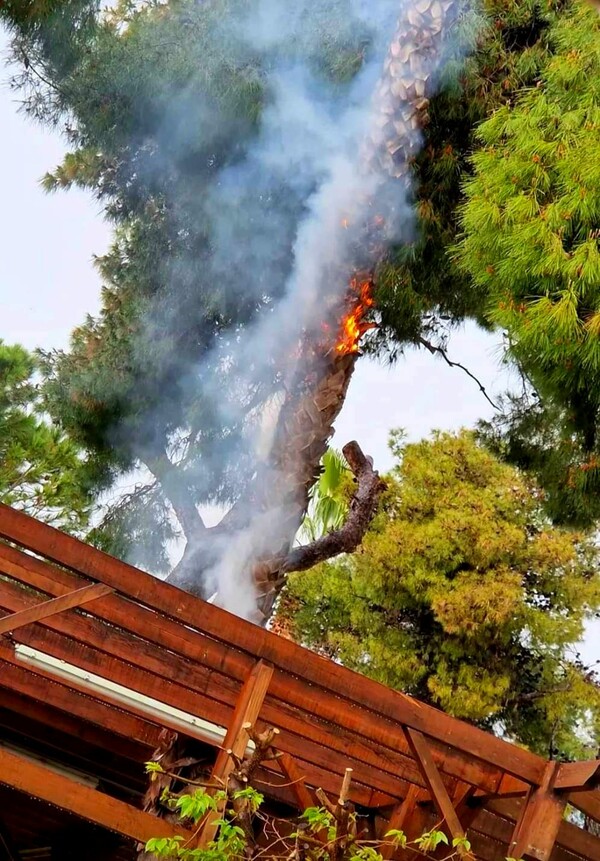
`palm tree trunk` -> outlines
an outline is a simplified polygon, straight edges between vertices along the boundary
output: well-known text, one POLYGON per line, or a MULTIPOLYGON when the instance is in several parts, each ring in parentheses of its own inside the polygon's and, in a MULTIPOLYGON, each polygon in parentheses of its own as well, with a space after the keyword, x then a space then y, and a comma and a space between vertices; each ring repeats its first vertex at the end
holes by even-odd
MULTIPOLYGON (((333 425, 342 408, 359 353, 336 351, 335 340, 342 316, 340 312, 340 318, 330 325, 331 342, 322 345, 319 351, 307 335, 305 352, 310 358, 304 363, 301 375, 287 392, 278 418, 274 441, 268 461, 257 473, 249 491, 210 533, 206 542, 180 564, 170 579, 188 589, 198 579, 194 572, 214 565, 219 553, 215 546, 227 534, 234 540, 252 527, 259 538, 237 561, 253 580, 257 590, 259 615, 263 622, 269 618, 274 603, 284 583, 293 542, 308 507, 310 491, 320 473, 320 463, 333 431, 333 425)), ((362 156, 365 174, 385 175, 408 183, 411 162, 421 145, 420 129, 427 123, 428 97, 432 94, 436 67, 440 66, 446 28, 455 14, 456 0, 420 0, 402 13, 374 95, 372 124, 366 135, 362 156)), ((355 496, 355 503, 372 515, 382 485, 369 463, 363 490, 355 496)), ((346 276, 348 295, 337 307, 342 310, 356 306, 356 275, 349 260, 346 276)), ((360 529, 352 528, 353 539, 360 541, 360 529)), ((371 273, 362 273, 361 281, 372 281, 371 273)), ((365 517, 358 517, 364 533, 365 517)), ((330 546, 338 549, 341 543, 333 541, 330 546)))
MULTIPOLYGON (((333 425, 342 408, 358 356, 357 352, 341 355, 333 350, 304 375, 312 384, 304 391, 292 392, 283 406, 267 474, 261 477, 260 506, 266 512, 283 508, 286 514, 275 518, 282 534, 272 535, 274 552, 259 559, 253 567, 253 577, 257 588, 259 609, 266 620, 284 583, 292 543, 308 507, 310 490, 319 476, 321 460, 333 431, 333 425)), ((409 8, 399 20, 374 97, 374 117, 363 148, 364 170, 407 180, 411 162, 421 146, 420 130, 427 122, 428 97, 432 95, 436 68, 440 63, 446 28, 455 16, 456 0, 422 0, 409 8)), ((373 509, 373 497, 369 494, 369 512, 373 509)), ((353 298, 350 291, 346 301, 351 305, 353 298)), ((349 291, 353 273, 348 273, 349 291)))

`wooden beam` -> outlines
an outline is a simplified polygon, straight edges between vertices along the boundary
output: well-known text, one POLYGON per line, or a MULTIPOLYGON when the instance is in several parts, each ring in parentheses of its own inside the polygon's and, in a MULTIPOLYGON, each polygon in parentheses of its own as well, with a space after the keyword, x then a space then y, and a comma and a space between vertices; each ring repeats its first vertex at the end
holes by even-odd
MULTIPOLYGON (((42 624, 143 667, 171 681, 205 694, 232 707, 235 703, 239 683, 244 681, 252 667, 251 657, 179 624, 120 595, 114 594, 90 604, 87 618, 55 617, 42 624), (124 640, 123 632, 117 627, 150 641, 140 648, 137 640, 124 640), (96 619, 108 622, 111 626, 111 637, 96 619), (174 654, 168 664, 164 661, 164 648, 174 654)), ((373 787, 403 798, 408 788, 401 780, 422 784, 422 778, 412 759, 406 739, 396 726, 386 732, 386 748, 374 741, 375 726, 382 732, 385 724, 381 719, 366 713, 361 728, 362 737, 340 725, 340 698, 332 697, 326 713, 323 694, 299 680, 279 672, 274 675, 263 713, 266 722, 279 727, 290 742, 293 735, 306 737, 307 717, 320 716, 335 723, 335 733, 311 719, 310 744, 303 742, 304 754, 315 746, 319 762, 338 760, 341 775, 346 764, 356 769, 351 757, 360 762, 365 781, 372 775, 373 787)), ((46 592, 62 594, 81 586, 82 578, 0 543, 0 570, 16 580, 46 592)), ((497 769, 471 759, 447 746, 434 748, 433 753, 440 770, 494 792, 502 775, 497 769)), ((31 600, 15 583, 0 582, 0 605, 13 609, 26 607, 31 600)))
POLYGON ((561 763, 558 768, 554 788, 557 791, 580 791, 596 788, 600 782, 600 760, 592 760, 570 763, 561 763))
POLYGON ((212 771, 211 780, 221 781, 225 785, 234 765, 230 752, 239 759, 243 756, 249 741, 246 725, 254 726, 258 719, 273 673, 273 667, 260 660, 252 670, 241 691, 232 716, 229 723, 226 736, 212 771))
MULTIPOLYGON (((393 830, 405 831, 407 826, 414 814, 421 790, 416 785, 411 785, 406 796, 400 804, 395 807, 392 813, 385 829, 385 833, 393 830)), ((391 842, 385 840, 385 834, 382 834, 382 843, 379 850, 383 859, 392 859, 400 850, 395 847, 391 842)))
MULTIPOLYGON (((409 787, 398 782, 398 777, 421 784, 422 778, 412 759, 406 739, 396 725, 355 707, 340 712, 340 700, 288 674, 275 672, 269 694, 287 704, 283 709, 267 700, 263 715, 266 722, 281 728, 287 739, 290 732, 300 736, 306 736, 307 712, 311 719, 311 741, 319 745, 319 762, 323 756, 323 748, 334 750, 347 759, 353 749, 365 775, 372 773, 376 787, 402 798, 409 787), (336 731, 332 734, 312 717, 320 717, 335 724, 336 731), (352 722, 351 728, 341 725, 347 716, 352 722), (376 739, 377 731, 382 735, 380 743, 376 739)), ((253 664, 250 656, 178 623, 159 613, 134 603, 121 595, 111 595, 89 605, 89 614, 151 641, 153 645, 137 651, 139 663, 171 680, 207 694, 233 707, 239 683, 245 680, 253 664), (155 644, 179 655, 166 665, 155 644), (222 673, 236 680, 234 686, 222 673), (202 655, 202 667, 198 662, 198 655, 202 655)), ((67 592, 81 585, 82 578, 0 542, 0 570, 17 580, 46 592, 67 592)), ((449 746, 436 743, 431 750, 440 771, 494 793, 502 776, 498 768, 472 759, 449 746)), ((92 640, 93 632, 78 635, 66 616, 46 623, 56 630, 67 632, 103 649, 114 651, 119 644, 116 631, 108 639, 96 624, 99 636, 92 640)), ((6 594, 13 606, 22 606, 23 597, 11 583, 0 583, 0 595, 6 594)))
POLYGON ((42 602, 28 609, 13 613, 0 618, 0 635, 12 632, 21 627, 50 617, 69 609, 79 607, 115 591, 110 587, 100 582, 83 587, 65 595, 42 602))
POLYGON ((493 798, 503 797, 510 798, 521 798, 528 794, 530 786, 522 781, 508 774, 504 774, 495 791, 491 792, 477 788, 474 792, 474 797, 483 802, 493 798))
POLYGON ((189 836, 187 832, 121 801, 52 771, 47 767, 0 748, 0 782, 8 786, 74 814, 88 821, 143 843, 153 837, 172 837, 179 834, 189 836))
POLYGON ((566 795, 559 795, 554 790, 554 785, 558 771, 559 764, 551 761, 547 766, 542 785, 531 792, 524 804, 523 810, 514 832, 509 847, 508 856, 512 858, 539 861, 548 861, 562 822, 566 803, 566 795))
MULTIPOLYGON (((246 750, 249 740, 248 729, 256 725, 273 673, 273 667, 260 660, 253 668, 241 691, 222 746, 217 756, 211 775, 211 782, 219 782, 226 788, 229 776, 235 767, 234 757, 241 760, 246 750)), ((215 823, 220 816, 214 816, 205 823, 197 843, 197 847, 206 847, 215 837, 218 827, 215 823)))
POLYGON ((315 806, 315 800, 305 784, 305 778, 292 757, 286 753, 280 753, 276 761, 279 765, 283 774, 287 779, 295 797, 299 810, 303 812, 309 808, 315 806))
MULTIPOLYGON (((133 764, 137 767, 149 759, 149 751, 156 748, 149 744, 143 744, 136 740, 134 731, 122 736, 89 721, 80 719, 75 711, 69 707, 70 692, 65 688, 63 695, 67 697, 67 703, 63 702, 64 710, 60 710, 46 700, 42 702, 20 693, 13 687, 9 689, 2 686, 0 690, 0 727, 17 727, 20 732, 23 720, 32 728, 26 733, 32 737, 36 737, 36 732, 32 727, 37 726, 37 732, 45 733, 46 726, 64 735, 73 737, 85 744, 103 751, 107 751, 133 764)), ((1 678, 6 670, 15 669, 3 664, 0 673, 1 678)), ((115 717, 124 717, 123 712, 118 712, 115 717)))
POLYGON ((12 690, 30 697, 100 727, 146 746, 152 751, 158 746, 161 726, 154 724, 149 716, 140 718, 129 713, 113 701, 104 700, 101 696, 92 698, 87 690, 69 683, 64 684, 48 673, 43 672, 38 669, 34 672, 28 671, 8 648, 0 648, 0 692, 6 687, 12 690))
POLYGON ((574 806, 590 818, 596 821, 600 822, 600 790, 585 790, 568 793, 568 802, 574 806))
MULTIPOLYGON (((81 542, 4 505, 0 505, 0 536, 59 564, 105 583, 139 601, 236 648, 267 660, 279 669, 321 689, 320 695, 312 698, 311 710, 319 716, 318 705, 325 692, 362 706, 395 723, 399 722, 496 767, 538 786, 544 773, 544 759, 448 716, 405 695, 389 689, 256 626, 232 616, 221 609, 154 578, 81 542)), ((342 708, 337 703, 338 719, 351 718, 351 710, 342 708)), ((376 722, 372 722, 371 739, 382 742, 376 722)))
POLYGON ((460 839, 465 837, 465 833, 459 820, 454 806, 432 756, 427 742, 422 734, 410 728, 405 728, 406 735, 416 760, 419 764, 435 805, 446 824, 453 839, 460 839))
MULTIPOLYGON (((491 836, 495 839, 504 841, 504 858, 507 854, 506 846, 509 842, 514 831, 514 823, 518 821, 525 805, 523 800, 509 799, 504 798, 489 802, 474 824, 473 828, 491 836), (491 821, 490 816, 495 817, 491 821)), ((600 839, 594 835, 575 825, 562 819, 555 842, 555 852, 557 847, 574 855, 578 855, 589 861, 600 861, 600 839)))

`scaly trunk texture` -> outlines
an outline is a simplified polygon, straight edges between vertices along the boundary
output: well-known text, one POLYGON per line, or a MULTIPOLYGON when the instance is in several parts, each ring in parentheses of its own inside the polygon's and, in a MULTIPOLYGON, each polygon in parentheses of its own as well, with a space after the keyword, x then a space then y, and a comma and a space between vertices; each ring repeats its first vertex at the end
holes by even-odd
MULTIPOLYGON (((329 320, 329 342, 318 345, 309 333, 304 342, 306 357, 301 374, 287 390, 280 412, 268 462, 258 472, 249 491, 197 547, 189 544, 184 557, 169 579, 187 589, 198 591, 198 572, 214 566, 220 552, 215 547, 225 534, 234 537, 260 522, 263 546, 252 546, 249 557, 240 556, 240 564, 254 580, 258 596, 259 621, 266 623, 288 572, 324 560, 335 553, 352 551, 358 546, 374 512, 383 485, 369 461, 357 447, 353 470, 359 486, 350 509, 354 522, 327 541, 292 550, 293 541, 308 508, 310 491, 320 473, 320 463, 333 432, 333 425, 342 408, 359 353, 336 351, 336 343, 344 313, 357 307, 356 275, 349 260, 346 276, 348 291, 337 307, 338 318, 329 320)), ((382 74, 375 91, 371 127, 367 130, 362 155, 365 174, 383 174, 408 183, 411 162, 421 146, 420 130, 427 122, 428 99, 433 93, 435 72, 441 63, 445 31, 455 16, 456 0, 420 0, 402 14, 387 55, 382 74)), ((377 236, 365 236, 366 245, 371 247, 371 265, 377 236)), ((360 280, 371 280, 371 273, 363 273, 360 280)))
MULTIPOLYGON (((341 410, 359 353, 341 355, 333 350, 329 357, 315 362, 305 375, 307 391, 290 393, 281 411, 267 479, 260 489, 261 507, 264 511, 276 510, 279 505, 285 505, 285 534, 280 544, 273 542, 274 554, 261 559, 254 567, 253 574, 259 597, 259 609, 265 620, 269 617, 275 601, 285 581, 285 572, 302 567, 292 563, 290 554, 292 543, 308 507, 310 490, 319 476, 321 460, 333 431, 333 425, 341 410)), ((445 31, 456 15, 456 0, 419 0, 401 16, 384 64, 383 73, 375 90, 372 126, 367 132, 363 153, 365 172, 382 173, 407 181, 411 162, 422 145, 420 130, 427 122, 428 99, 433 93, 435 73, 440 64, 445 31)), ((352 295, 348 295, 347 305, 352 306, 352 295)), ((348 285, 353 276, 348 273, 348 285)))

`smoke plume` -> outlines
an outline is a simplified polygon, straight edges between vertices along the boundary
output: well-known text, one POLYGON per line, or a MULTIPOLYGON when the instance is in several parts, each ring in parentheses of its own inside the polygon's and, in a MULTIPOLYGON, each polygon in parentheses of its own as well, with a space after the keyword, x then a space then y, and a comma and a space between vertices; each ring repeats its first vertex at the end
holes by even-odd
MULTIPOLYGON (((353 270, 372 267, 384 246, 409 239, 415 228, 406 163, 393 174, 366 153, 366 141, 381 121, 381 105, 374 96, 397 20, 419 15, 419 0, 226 0, 188 1, 172 6, 162 22, 132 31, 145 62, 136 70, 127 62, 98 65, 102 85, 121 102, 134 105, 127 128, 115 124, 122 149, 115 176, 126 193, 119 204, 157 219, 157 254, 144 271, 138 304, 143 325, 135 327, 129 380, 110 374, 94 384, 96 398, 118 404, 119 420, 110 430, 112 445, 124 453, 123 461, 142 462, 158 477, 164 448, 198 503, 229 506, 242 496, 268 460, 281 399, 304 373, 307 343, 333 339, 353 270), (375 239, 366 227, 376 215, 378 226, 375 239)), ((246 516, 234 531, 217 534, 200 566, 203 591, 237 614, 251 618, 256 602, 244 565, 284 529, 284 510, 246 516)), ((121 235, 123 271, 139 275, 127 252, 139 224, 133 216, 121 235)), ((403 153, 416 154, 422 138, 418 124, 409 122, 404 130, 403 153)), ((420 53, 434 78, 444 64, 440 43, 420 53)), ((408 49, 405 61, 407 80, 412 74, 408 49)), ((120 213, 108 187, 109 206, 120 213)))

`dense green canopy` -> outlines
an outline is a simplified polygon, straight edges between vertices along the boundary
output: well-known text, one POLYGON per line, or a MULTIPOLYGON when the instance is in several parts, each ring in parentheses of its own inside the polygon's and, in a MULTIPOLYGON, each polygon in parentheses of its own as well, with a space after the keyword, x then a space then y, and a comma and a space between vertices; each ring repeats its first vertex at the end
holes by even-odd
POLYGON ((600 696, 593 677, 577 658, 575 645, 582 636, 584 621, 593 615, 600 603, 600 578, 594 544, 580 535, 552 526, 544 513, 539 489, 515 469, 500 462, 465 432, 456 436, 442 432, 423 442, 404 445, 397 438, 393 449, 397 458, 380 511, 359 552, 290 576, 276 622, 290 625, 295 638, 388 685, 410 693, 457 716, 489 726, 494 725, 544 753, 567 755, 596 755, 600 696))
MULTIPOLYGON (((50 191, 78 184, 94 193, 115 225, 115 244, 97 263, 104 286, 102 313, 76 329, 69 352, 45 356, 47 409, 93 456, 99 490, 142 462, 151 472, 150 495, 132 494, 110 520, 115 549, 122 554, 140 532, 113 528, 117 522, 144 521, 157 539, 156 568, 160 567, 173 525, 165 499, 173 505, 183 530, 195 532, 193 506, 204 502, 231 503, 243 493, 254 466, 244 434, 248 419, 281 385, 281 367, 275 356, 258 383, 246 380, 253 357, 232 358, 241 333, 270 312, 283 291, 290 270, 295 229, 312 188, 298 165, 269 173, 243 171, 274 101, 274 67, 301 61, 333 104, 340 102, 375 48, 373 29, 352 14, 350 0, 333 0, 294 12, 294 38, 250 45, 230 22, 244 22, 245 4, 238 0, 121 3, 104 15, 94 0, 59 2, 4 3, 0 13, 15 36, 15 58, 22 64, 17 81, 27 95, 27 110, 44 122, 58 125, 68 136, 71 153, 44 181, 50 191), (268 256, 258 253, 268 236, 273 245, 268 256)), ((531 0, 508 4, 487 0, 481 14, 464 7, 455 27, 455 44, 431 104, 422 152, 414 166, 417 225, 414 240, 390 251, 377 269, 377 312, 381 325, 372 348, 391 356, 424 338, 443 342, 448 322, 470 315, 487 322, 486 291, 447 254, 456 238, 462 179, 471 169, 468 160, 478 122, 511 100, 520 87, 534 83, 557 46, 552 31, 565 6, 531 0)))
POLYGON ((463 238, 456 252, 462 269, 484 293, 486 318, 507 331, 511 355, 538 396, 509 401, 505 415, 485 432, 499 450, 521 466, 537 470, 547 488, 550 511, 556 519, 590 524, 598 518, 598 424, 600 413, 600 245, 600 16, 586 3, 563 15, 551 31, 555 54, 547 63, 536 87, 525 91, 512 103, 498 110, 477 129, 478 147, 472 159, 474 177, 465 184, 466 200, 462 209, 463 238))
POLYGON ((46 521, 64 530, 81 533, 87 524, 92 500, 86 489, 86 466, 80 449, 56 427, 49 424, 44 413, 35 371, 35 360, 22 347, 5 345, 0 339, 0 501, 46 521))

